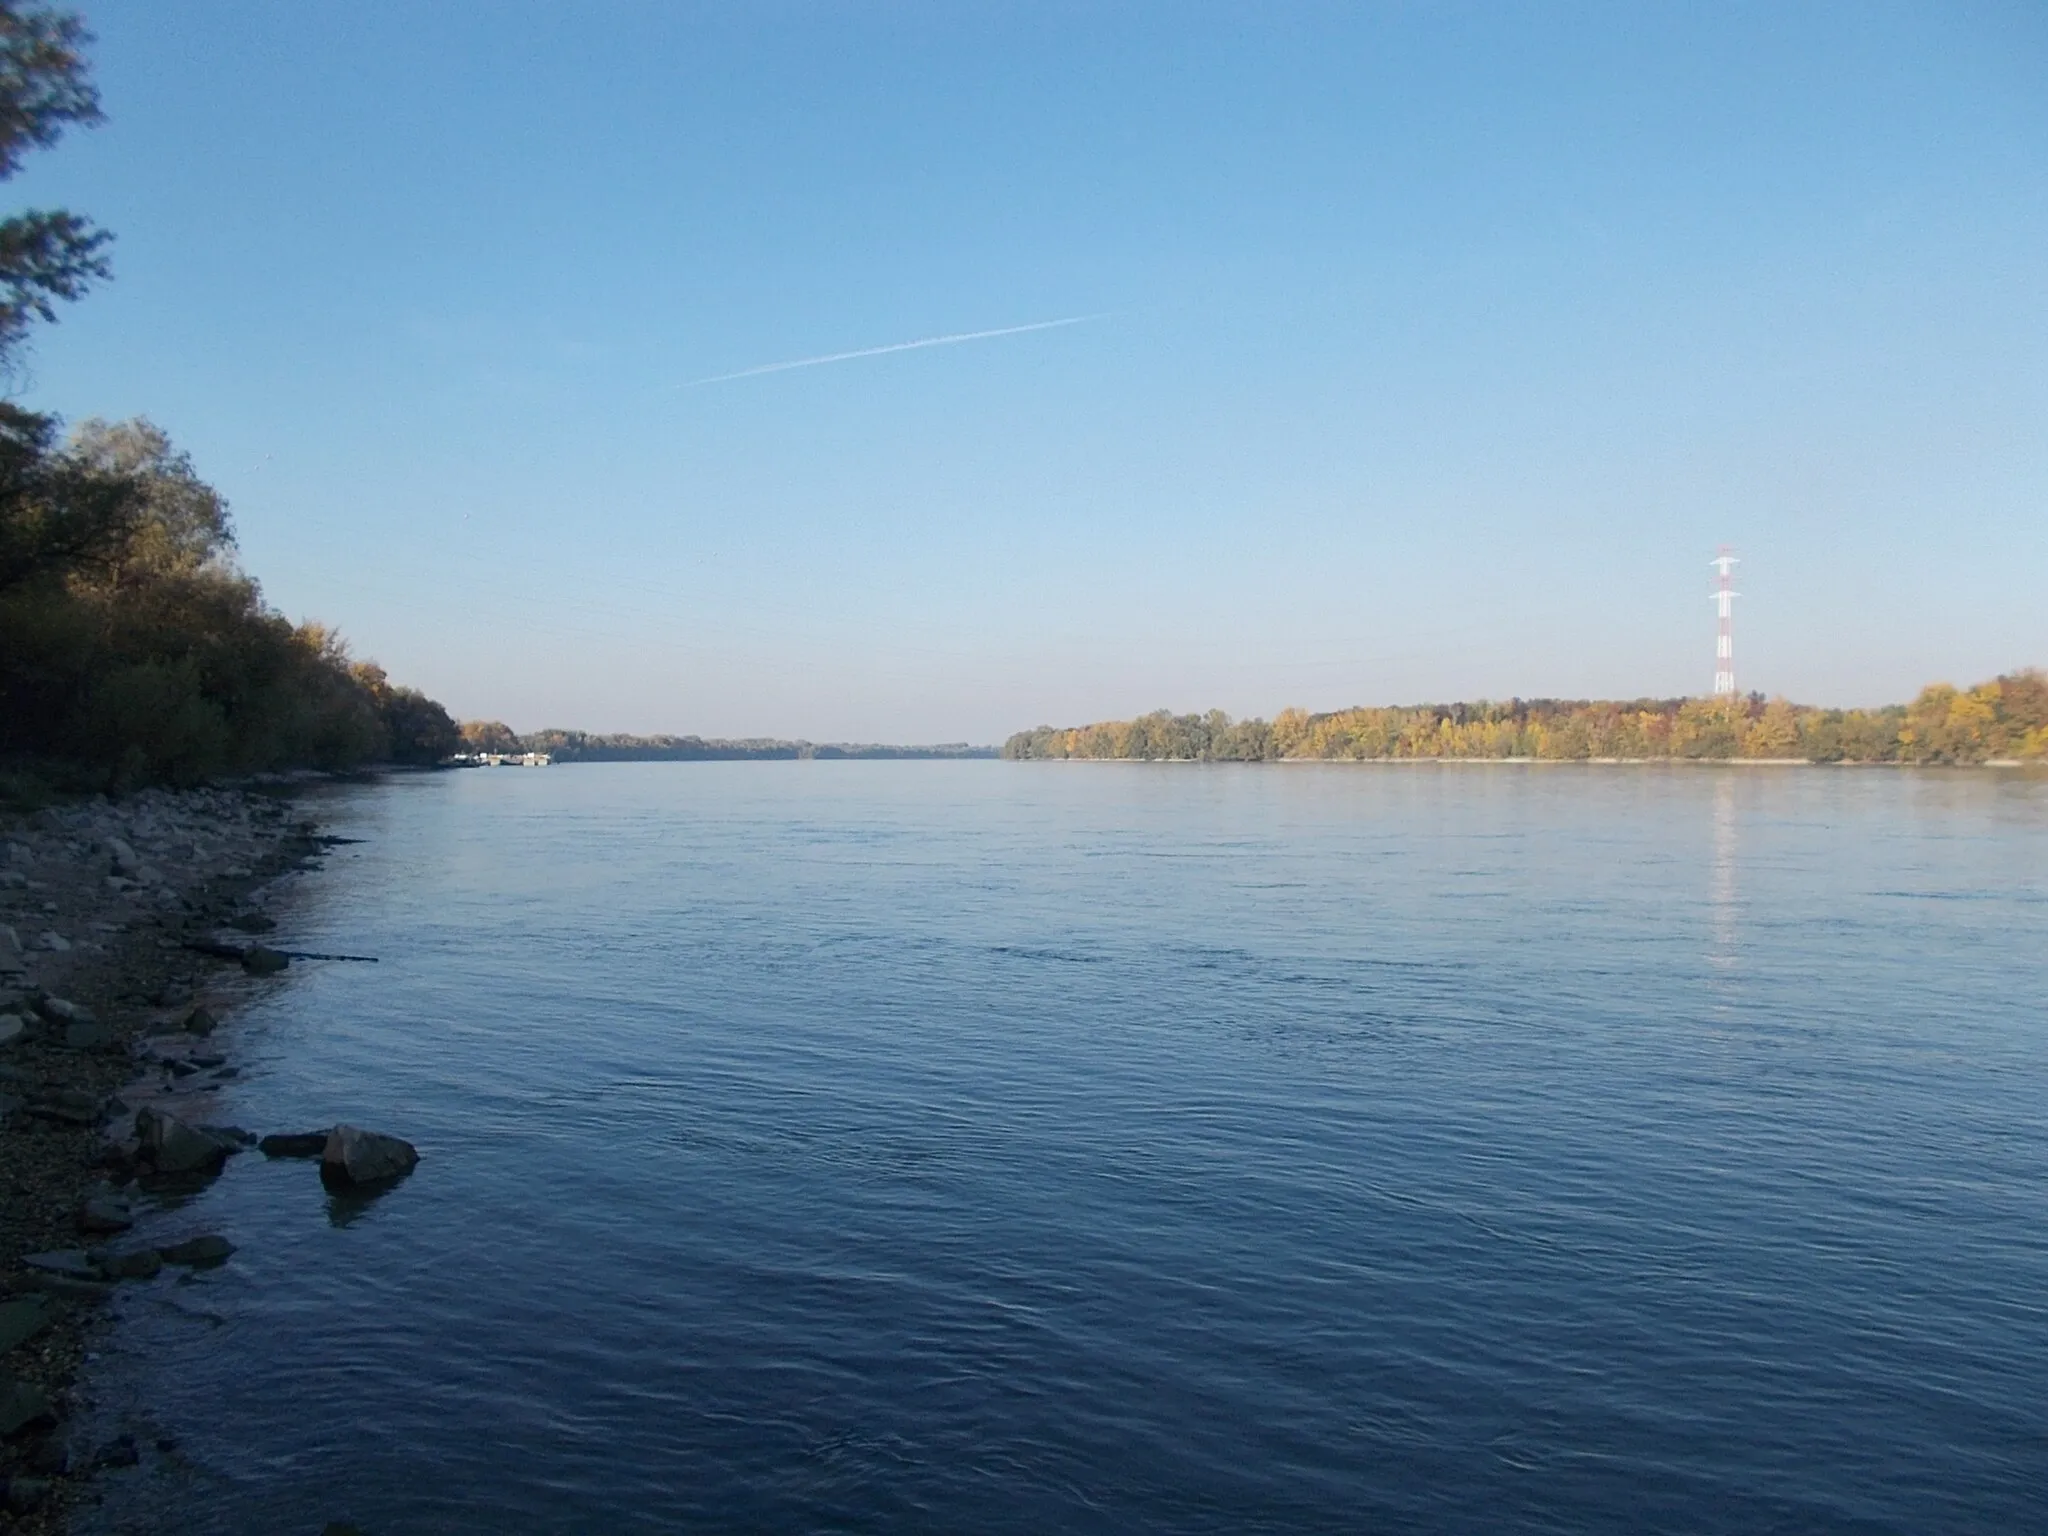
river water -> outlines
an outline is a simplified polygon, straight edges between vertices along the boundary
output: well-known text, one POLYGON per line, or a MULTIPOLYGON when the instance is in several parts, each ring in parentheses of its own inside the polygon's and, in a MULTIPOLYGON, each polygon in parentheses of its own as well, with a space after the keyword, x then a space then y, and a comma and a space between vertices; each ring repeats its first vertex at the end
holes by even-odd
POLYGON ((226 1232, 241 1249, 223 1269, 128 1290, 94 1384, 110 1415, 180 1445, 117 1474, 90 1529, 287 1534, 346 1517, 370 1532, 801 1531, 2017 1531, 2048 1528, 2048 779, 2021 774, 1640 767, 1083 765, 915 762, 577 766, 413 777, 332 793, 316 810, 350 845, 287 903, 280 944, 380 956, 380 964, 300 965, 258 994, 232 1029, 247 1075, 225 1112, 262 1132, 353 1121, 407 1135, 424 1154, 413 1178, 367 1205, 335 1205, 308 1164, 244 1158, 172 1225, 226 1232))

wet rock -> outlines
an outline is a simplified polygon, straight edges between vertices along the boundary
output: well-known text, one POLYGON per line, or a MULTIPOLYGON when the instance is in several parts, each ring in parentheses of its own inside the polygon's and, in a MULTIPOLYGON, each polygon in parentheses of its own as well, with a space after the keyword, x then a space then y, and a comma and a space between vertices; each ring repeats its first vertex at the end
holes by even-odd
POLYGON ((210 1267, 224 1262, 235 1250, 233 1244, 218 1234, 206 1234, 157 1250, 163 1262, 188 1267, 210 1267))
POLYGON ((195 1006, 183 1021, 181 1027, 186 1033, 202 1037, 210 1035, 218 1026, 218 1021, 204 1006, 195 1006))
POLYGON ((238 1147, 247 1147, 256 1145, 257 1141, 255 1134, 236 1126, 207 1123, 199 1127, 203 1132, 220 1140, 238 1147))
POLYGON ((132 878, 139 872, 142 862, 132 847, 120 837, 109 837, 104 846, 111 859, 114 874, 132 878))
POLYGON ((416 1148, 399 1138, 343 1124, 332 1128, 322 1152, 322 1178, 325 1183, 345 1188, 388 1183, 409 1174, 419 1161, 416 1148))
POLYGON ((9 1437, 33 1427, 55 1425, 56 1414, 46 1394, 33 1384, 9 1377, 0 1377, 0 1438, 9 1437))
POLYGON ((255 934, 274 931, 278 924, 274 919, 260 912, 244 912, 231 917, 226 926, 241 932, 255 934))
POLYGON ((41 1297, 23 1296, 0 1303, 0 1355, 4 1355, 37 1334, 49 1323, 49 1311, 41 1297))
POLYGON ((44 932, 37 941, 40 948, 50 952, 69 952, 72 948, 71 942, 62 935, 53 930, 44 932))
POLYGON ((159 1110, 144 1108, 135 1115, 140 1158, 149 1162, 156 1172, 170 1174, 217 1173, 224 1163, 231 1148, 219 1140, 159 1110))
POLYGON ((276 1133, 265 1136, 258 1142, 258 1148, 267 1158, 310 1158, 323 1156, 330 1134, 329 1130, 305 1133, 276 1133))
POLYGON ((15 1044, 26 1036, 26 1025, 24 1020, 17 1015, 11 1014, 0 1014, 0 1049, 15 1044))
POLYGON ((139 1448, 134 1435, 124 1433, 100 1448, 93 1458, 94 1465, 99 1468, 119 1468, 136 1466, 140 1460, 139 1448))
POLYGON ((290 962, 287 956, 265 945, 257 944, 249 947, 241 956, 241 963, 245 971, 252 975, 263 976, 276 974, 286 969, 290 962))

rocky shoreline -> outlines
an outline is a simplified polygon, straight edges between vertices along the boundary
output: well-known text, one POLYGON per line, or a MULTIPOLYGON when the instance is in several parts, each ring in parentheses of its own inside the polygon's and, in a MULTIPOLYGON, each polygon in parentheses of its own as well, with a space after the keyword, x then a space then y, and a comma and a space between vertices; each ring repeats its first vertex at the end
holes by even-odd
MULTIPOLYGON (((0 1530, 60 1532, 102 1468, 134 1464, 143 1451, 125 1434, 101 1445, 83 1442, 90 1344, 120 1284, 227 1262, 234 1248, 227 1236, 155 1217, 205 1185, 259 1137, 217 1119, 218 1092, 239 1073, 213 1034, 219 1020, 298 958, 264 944, 283 877, 308 869, 336 842, 302 817, 285 781, 242 788, 144 792, 125 799, 52 807, 0 824, 0 1530)), ((260 1139, 261 1156, 320 1156, 329 1183, 385 1180, 408 1172, 416 1155, 404 1143, 349 1127, 260 1139)), ((174 1455, 176 1441, 164 1438, 152 1451, 174 1455)))

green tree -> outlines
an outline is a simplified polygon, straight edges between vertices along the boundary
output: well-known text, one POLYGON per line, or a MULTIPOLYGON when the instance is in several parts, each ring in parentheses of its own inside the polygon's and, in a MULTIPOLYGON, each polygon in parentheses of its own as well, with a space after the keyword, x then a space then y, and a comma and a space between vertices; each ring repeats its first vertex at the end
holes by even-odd
MULTIPOLYGON (((28 151, 53 147, 70 126, 92 127, 103 120, 98 93, 90 78, 83 49, 92 39, 77 14, 45 6, 0 0, 0 181, 16 175, 28 151)), ((105 249, 113 237, 84 218, 64 210, 28 210, 0 221, 0 367, 13 365, 32 322, 56 320, 55 303, 79 299, 94 280, 111 275, 105 249)))

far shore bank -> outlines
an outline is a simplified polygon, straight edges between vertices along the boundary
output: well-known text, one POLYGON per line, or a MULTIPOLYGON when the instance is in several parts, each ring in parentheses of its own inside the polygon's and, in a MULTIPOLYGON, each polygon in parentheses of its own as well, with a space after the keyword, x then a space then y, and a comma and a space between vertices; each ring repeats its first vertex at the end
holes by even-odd
POLYGON ((1987 770, 2015 770, 2048 773, 2048 760, 1997 759, 1971 763, 1914 763, 1891 761, 1822 760, 1806 758, 1713 758, 1363 757, 1303 757, 1245 760, 1178 757, 1066 757, 1011 760, 1038 764, 1179 766, 1234 768, 1298 767, 1422 767, 1427 766, 1576 768, 1611 766, 1689 769, 1757 768, 1815 768, 1833 770, 1976 772, 1987 770))

